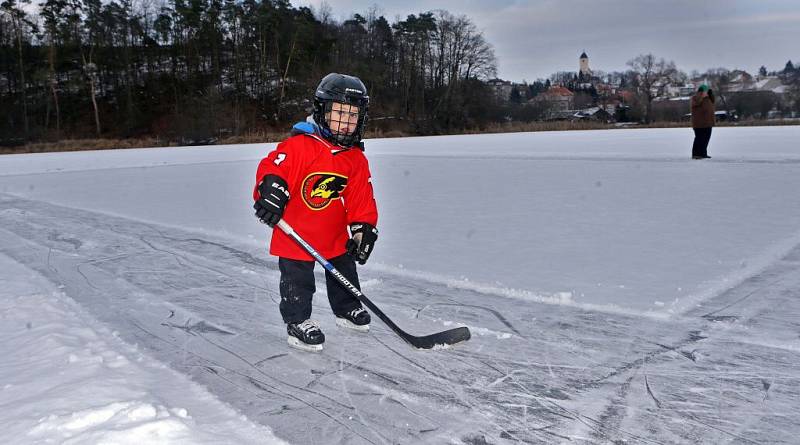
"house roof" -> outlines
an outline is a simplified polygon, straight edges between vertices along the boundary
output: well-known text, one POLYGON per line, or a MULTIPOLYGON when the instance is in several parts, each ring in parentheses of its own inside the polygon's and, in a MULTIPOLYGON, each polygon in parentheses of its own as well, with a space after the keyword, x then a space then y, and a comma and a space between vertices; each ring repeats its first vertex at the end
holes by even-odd
POLYGON ((543 93, 550 96, 575 96, 570 90, 565 87, 559 86, 551 86, 548 90, 543 93))
POLYGON ((782 93, 786 91, 786 86, 782 83, 780 79, 776 77, 766 77, 756 82, 755 89, 759 91, 771 91, 777 93, 782 93))
POLYGON ((752 75, 751 75, 745 71, 740 70, 736 70, 731 73, 732 74, 731 78, 731 82, 735 83, 738 82, 747 82, 752 81, 752 75))
POLYGON ((488 79, 487 83, 494 86, 501 85, 511 85, 512 83, 513 82, 507 80, 503 80, 499 78, 494 78, 489 80, 488 79))

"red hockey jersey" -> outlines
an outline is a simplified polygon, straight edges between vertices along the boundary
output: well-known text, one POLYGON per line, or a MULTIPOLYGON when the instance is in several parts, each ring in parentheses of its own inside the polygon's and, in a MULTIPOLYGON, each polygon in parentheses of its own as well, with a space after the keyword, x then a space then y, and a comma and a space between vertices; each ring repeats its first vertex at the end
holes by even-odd
MULTIPOLYGON (((287 139, 281 143, 260 162, 256 175, 256 184, 253 194, 254 201, 261 197, 258 188, 264 176, 270 174, 278 175, 288 183, 290 196, 282 218, 288 223, 325 258, 333 258, 345 253, 345 245, 349 237, 347 228, 351 222, 362 222, 377 226, 378 213, 374 198, 368 162, 362 150, 357 147, 346 149, 333 145, 315 134, 301 134, 287 139)), ((270 255, 299 260, 314 260, 311 256, 281 230, 276 228, 273 232, 270 247, 270 255)))

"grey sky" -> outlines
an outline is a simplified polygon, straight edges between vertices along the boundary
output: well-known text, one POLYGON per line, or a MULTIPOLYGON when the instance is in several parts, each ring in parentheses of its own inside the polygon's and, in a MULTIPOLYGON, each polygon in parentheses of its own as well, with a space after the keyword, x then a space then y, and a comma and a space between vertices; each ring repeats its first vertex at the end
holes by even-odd
MULTIPOLYGON (((475 22, 493 46, 498 59, 499 77, 513 81, 534 80, 560 70, 577 71, 579 54, 585 50, 589 56, 591 69, 609 71, 625 69, 627 61, 640 54, 651 52, 656 56, 675 61, 679 68, 687 72, 717 67, 740 68, 755 73, 762 64, 770 70, 781 70, 788 59, 800 64, 800 0, 504 0, 440 0, 436 2, 417 0, 385 0, 377 9, 390 21, 433 9, 444 9, 456 14, 465 14, 475 22)), ((375 4, 375 0, 327 0, 336 19, 344 19, 356 12, 363 13, 375 4)), ((293 5, 318 7, 323 0, 294 0, 293 5)))

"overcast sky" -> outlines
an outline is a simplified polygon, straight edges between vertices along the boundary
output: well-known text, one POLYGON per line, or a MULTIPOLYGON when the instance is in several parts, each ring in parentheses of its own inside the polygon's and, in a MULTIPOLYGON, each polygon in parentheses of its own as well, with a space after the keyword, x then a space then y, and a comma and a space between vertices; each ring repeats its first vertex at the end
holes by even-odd
MULTIPOLYGON (((755 73, 762 64, 770 70, 782 70, 788 59, 800 64, 800 0, 491 0, 439 0, 435 2, 419 0, 384 0, 377 9, 392 23, 409 15, 434 9, 443 9, 470 17, 493 46, 498 60, 498 73, 500 78, 516 81, 544 78, 557 71, 578 69, 578 57, 585 49, 592 69, 606 71, 625 70, 627 61, 640 54, 651 52, 656 56, 675 61, 678 67, 688 73, 717 67, 740 68, 755 73)), ((377 2, 371 0, 293 0, 293 5, 318 7, 325 1, 331 6, 335 18, 342 20, 356 12, 363 13, 377 2)))

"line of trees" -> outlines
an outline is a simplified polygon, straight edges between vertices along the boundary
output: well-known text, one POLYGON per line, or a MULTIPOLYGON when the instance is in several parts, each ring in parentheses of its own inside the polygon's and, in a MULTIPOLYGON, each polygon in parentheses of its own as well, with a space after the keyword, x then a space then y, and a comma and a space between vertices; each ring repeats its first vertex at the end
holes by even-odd
POLYGON ((30 0, 2 0, 0 7, 0 140, 60 139, 70 137, 123 137, 154 136, 166 139, 196 140, 263 129, 285 129, 288 123, 306 116, 311 92, 320 78, 329 72, 343 72, 361 76, 370 90, 373 125, 401 126, 420 135, 483 125, 493 119, 493 94, 484 81, 496 75, 496 61, 492 47, 470 19, 441 10, 426 12, 392 23, 372 10, 339 23, 331 19, 332 11, 326 5, 316 11, 305 7, 295 8, 286 0, 166 0, 162 5, 151 0, 42 0, 38 14, 30 14, 30 0))

